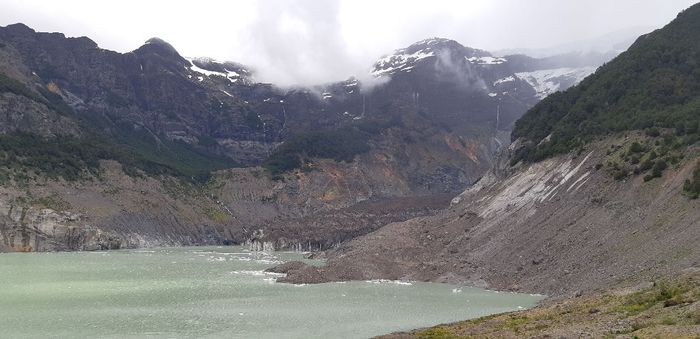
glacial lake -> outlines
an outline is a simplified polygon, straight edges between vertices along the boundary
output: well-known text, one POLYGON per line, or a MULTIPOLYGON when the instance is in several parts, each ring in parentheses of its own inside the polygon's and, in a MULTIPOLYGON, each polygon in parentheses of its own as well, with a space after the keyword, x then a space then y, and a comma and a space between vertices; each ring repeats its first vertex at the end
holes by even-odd
POLYGON ((0 253, 0 336, 10 338, 310 338, 359 338, 417 328, 534 306, 543 296, 498 292, 442 284, 384 281, 365 281, 311 285, 293 285, 274 282, 277 275, 264 273, 264 269, 285 261, 303 259, 301 253, 279 252, 251 252, 241 247, 190 247, 96 252, 48 253, 0 253))

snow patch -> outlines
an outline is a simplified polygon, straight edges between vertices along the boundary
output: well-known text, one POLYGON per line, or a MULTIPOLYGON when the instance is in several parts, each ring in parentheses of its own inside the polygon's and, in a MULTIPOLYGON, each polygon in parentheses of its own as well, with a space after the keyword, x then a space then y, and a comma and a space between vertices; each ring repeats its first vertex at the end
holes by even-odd
POLYGON ((414 63, 427 58, 436 56, 435 54, 429 47, 409 54, 400 50, 395 54, 386 56, 378 60, 375 64, 373 69, 370 73, 376 77, 391 74, 398 71, 406 71, 410 70, 414 67, 414 63))
MULTIPOLYGON (((185 66, 185 68, 197 73, 202 74, 206 76, 216 76, 223 77, 227 79, 232 82, 235 82, 240 79, 241 75, 236 71, 230 70, 224 67, 225 72, 220 72, 207 70, 199 67, 194 63, 195 59, 189 58, 185 58, 192 66, 185 66)), ((203 77, 199 77, 200 79, 203 77)))
POLYGON ((562 68, 546 70, 541 70, 530 72, 521 72, 515 74, 518 78, 527 82, 535 89, 537 97, 541 99, 560 90, 561 84, 564 82, 568 83, 572 85, 578 83, 596 70, 596 67, 584 67, 580 68, 562 68))
POLYGON ((470 63, 480 65, 498 65, 507 62, 507 59, 501 57, 483 56, 481 57, 466 57, 464 58, 470 62, 470 63))
POLYGON ((517 79, 513 76, 508 76, 508 77, 501 79, 498 80, 493 83, 493 86, 497 86, 504 83, 511 82, 515 81, 517 79))

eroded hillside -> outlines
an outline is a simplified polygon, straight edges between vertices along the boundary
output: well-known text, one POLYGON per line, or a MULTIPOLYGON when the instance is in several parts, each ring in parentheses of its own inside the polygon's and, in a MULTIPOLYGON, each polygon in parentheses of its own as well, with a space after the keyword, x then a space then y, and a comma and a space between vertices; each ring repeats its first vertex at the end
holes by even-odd
POLYGON ((684 185, 698 165, 698 148, 690 147, 684 160, 666 170, 661 178, 645 181, 641 174, 617 181, 604 164, 619 155, 608 151, 612 148, 628 149, 633 142, 632 134, 608 139, 589 145, 579 154, 561 156, 512 168, 505 164, 454 199, 450 208, 436 215, 388 225, 372 233, 354 240, 329 253, 328 268, 306 268, 289 273, 288 282, 383 278, 462 283, 499 289, 536 292, 552 295, 566 295, 581 290, 591 290, 631 280, 641 280, 669 274, 699 264, 700 214, 699 201, 684 195, 684 185))

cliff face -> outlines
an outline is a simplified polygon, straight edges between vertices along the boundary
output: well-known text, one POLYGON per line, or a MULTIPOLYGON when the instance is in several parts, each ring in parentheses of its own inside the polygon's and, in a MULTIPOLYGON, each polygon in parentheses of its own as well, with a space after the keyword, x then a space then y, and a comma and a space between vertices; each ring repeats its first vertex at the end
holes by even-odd
POLYGON ((102 166, 104 170, 102 177, 78 183, 51 180, 31 181, 20 187, 5 187, 0 196, 0 232, 5 246, 18 251, 87 250, 149 246, 208 243, 219 243, 227 237, 219 233, 221 224, 209 219, 205 212, 213 204, 188 186, 180 184, 176 180, 160 181, 149 178, 135 178, 124 175, 120 165, 114 162, 104 162, 102 166), (179 192, 191 190, 191 196, 178 196, 179 192))
MULTIPOLYGON (((4 247, 16 250, 69 250, 147 246, 255 242, 274 244, 278 247, 325 249, 391 222, 429 214, 445 204, 446 196, 460 192, 481 177, 494 163, 494 154, 506 144, 515 120, 540 99, 529 72, 566 67, 566 61, 544 63, 522 56, 500 57, 445 39, 427 39, 383 57, 371 68, 377 87, 353 79, 305 88, 284 89, 256 82, 254 72, 237 63, 183 57, 168 43, 154 37, 129 54, 103 50, 87 37, 71 38, 62 34, 37 32, 21 23, 0 28, 0 215, 0 226, 4 247), (258 166, 277 149, 294 138, 322 131, 332 134, 362 127, 367 131, 367 151, 344 161, 313 158, 303 168, 285 173, 274 179, 258 166)), ((581 79, 575 78, 539 77, 539 83, 562 89, 581 79)))
POLYGON ((431 214, 448 205, 451 194, 404 198, 410 191, 397 180, 366 180, 378 175, 355 168, 349 163, 342 166, 330 161, 321 163, 322 170, 291 175, 280 181, 271 180, 261 168, 235 169, 220 172, 205 186, 186 183, 174 178, 131 177, 123 173, 121 165, 113 161, 106 161, 101 164, 103 174, 88 181, 70 182, 51 180, 30 181, 20 186, 5 186, 0 194, 0 243, 5 251, 94 250, 140 247, 246 243, 269 244, 277 249, 325 250, 354 237, 370 232, 388 223, 431 214), (382 186, 393 188, 394 198, 377 198, 372 190, 382 186))
POLYGON ((689 178, 698 161, 696 148, 689 151, 692 155, 659 178, 646 182, 640 175, 621 181, 613 179, 608 170, 598 165, 610 160, 609 149, 633 142, 623 138, 611 138, 591 145, 582 154, 562 156, 514 169, 495 170, 453 200, 451 208, 435 215, 387 225, 372 233, 354 240, 329 253, 328 267, 318 269, 307 267, 289 274, 288 281, 321 281, 345 279, 371 279, 378 278, 460 282, 502 289, 536 292, 558 295, 606 287, 622 282, 641 280, 674 273, 699 264, 700 252, 696 244, 700 241, 700 203, 682 194, 683 182, 689 178))

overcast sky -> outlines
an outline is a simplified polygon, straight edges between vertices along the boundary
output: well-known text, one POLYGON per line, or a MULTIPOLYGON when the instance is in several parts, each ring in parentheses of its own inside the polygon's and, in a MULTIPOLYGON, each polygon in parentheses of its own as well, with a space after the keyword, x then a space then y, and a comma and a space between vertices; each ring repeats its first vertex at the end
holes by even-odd
POLYGON ((242 0, 236 1, 198 0, 193 1, 157 0, 128 0, 112 1, 78 0, 0 0, 0 25, 22 22, 40 31, 60 31, 69 36, 88 36, 104 48, 125 52, 136 49, 148 38, 156 36, 168 41, 185 56, 206 56, 245 63, 257 69, 259 79, 285 85, 296 83, 308 84, 344 79, 351 75, 366 71, 377 57, 425 38, 437 36, 454 39, 465 45, 490 50, 521 48, 545 48, 594 38, 610 33, 635 27, 658 28, 672 20, 680 10, 687 8, 695 2, 691 0, 436 0, 423 1, 401 0, 242 0))

